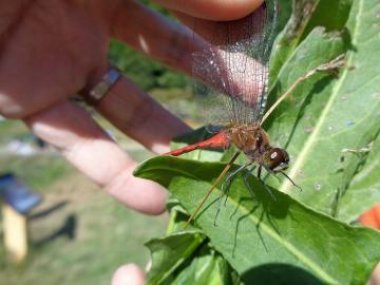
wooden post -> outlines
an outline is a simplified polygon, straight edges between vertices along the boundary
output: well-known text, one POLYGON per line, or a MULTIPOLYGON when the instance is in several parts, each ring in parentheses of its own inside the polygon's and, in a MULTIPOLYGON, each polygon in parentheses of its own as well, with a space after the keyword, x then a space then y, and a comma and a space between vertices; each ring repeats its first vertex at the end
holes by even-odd
POLYGON ((3 224, 4 239, 5 247, 9 260, 14 263, 20 263, 26 258, 28 250, 27 239, 27 217, 19 213, 10 206, 4 203, 2 208, 3 224))

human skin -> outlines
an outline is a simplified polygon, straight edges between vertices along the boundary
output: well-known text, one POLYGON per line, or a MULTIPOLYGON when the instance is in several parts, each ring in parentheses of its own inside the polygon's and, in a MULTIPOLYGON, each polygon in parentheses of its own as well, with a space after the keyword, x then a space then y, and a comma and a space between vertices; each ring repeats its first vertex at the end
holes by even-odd
MULTIPOLYGON (((191 74, 191 58, 189 43, 194 37, 184 26, 171 22, 134 1, 128 0, 33 0, 0 1, 0 114, 7 118, 22 120, 38 136, 58 149, 69 162, 118 200, 134 210, 149 214, 158 214, 164 211, 166 195, 164 189, 156 183, 133 177, 132 173, 137 163, 109 137, 84 109, 72 102, 70 98, 94 86, 108 70, 107 53, 108 45, 111 38, 117 39, 152 58, 187 74, 191 74)), ((126 77, 122 77, 99 104, 95 107, 99 113, 128 136, 134 139, 156 154, 167 152, 171 138, 188 130, 188 126, 163 108, 126 77)), ((199 22, 206 33, 208 21, 238 19, 252 12, 261 4, 263 0, 180 0, 160 0, 159 3, 168 8, 185 23, 199 22)))

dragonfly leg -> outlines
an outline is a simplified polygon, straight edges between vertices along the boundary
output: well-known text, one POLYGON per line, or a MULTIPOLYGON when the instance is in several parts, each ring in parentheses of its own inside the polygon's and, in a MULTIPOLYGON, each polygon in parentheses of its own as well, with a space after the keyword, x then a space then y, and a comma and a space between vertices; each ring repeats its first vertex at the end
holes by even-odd
POLYGON ((230 173, 227 177, 225 181, 222 186, 222 192, 218 199, 218 207, 215 215, 214 222, 214 226, 216 226, 217 219, 219 215, 222 204, 222 198, 225 194, 226 198, 225 199, 224 205, 226 205, 228 199, 231 183, 233 178, 240 172, 251 165, 251 163, 248 163, 240 167, 236 170, 230 173))
POLYGON ((292 180, 285 172, 281 171, 279 172, 285 176, 285 178, 286 178, 292 183, 294 187, 295 187, 301 192, 304 190, 292 180))
POLYGON ((196 209, 190 216, 186 223, 185 224, 184 228, 186 228, 190 223, 198 214, 202 207, 209 197, 213 191, 224 177, 240 154, 240 152, 239 151, 234 154, 234 155, 223 170, 216 179, 209 190, 204 197, 197 208, 196 209))
POLYGON ((225 181, 222 186, 222 190, 223 190, 225 196, 226 196, 224 204, 226 205, 228 198, 231 184, 233 179, 239 172, 243 171, 243 170, 251 165, 251 163, 248 163, 240 167, 236 170, 232 172, 226 177, 225 181))
POLYGON ((257 177, 258 179, 262 184, 266 190, 270 195, 273 199, 273 200, 277 200, 276 199, 272 191, 271 190, 265 183, 261 178, 261 174, 262 166, 259 166, 258 168, 257 177))
POLYGON ((304 190, 298 185, 283 171, 276 172, 270 171, 268 171, 268 173, 273 175, 273 177, 275 177, 281 184, 281 182, 280 178, 275 174, 279 173, 283 175, 283 176, 291 182, 294 187, 295 187, 301 192, 304 190))
POLYGON ((252 169, 249 170, 244 174, 243 179, 244 182, 246 187, 249 191, 249 192, 253 199, 256 199, 256 196, 252 187, 248 180, 249 177, 251 173, 255 168, 255 166, 253 166, 252 169))

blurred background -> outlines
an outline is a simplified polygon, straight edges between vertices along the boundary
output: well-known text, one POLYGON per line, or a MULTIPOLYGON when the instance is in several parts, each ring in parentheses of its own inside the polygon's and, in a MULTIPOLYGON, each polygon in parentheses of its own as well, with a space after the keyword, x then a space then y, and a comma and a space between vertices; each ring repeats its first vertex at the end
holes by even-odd
MULTIPOLYGON (((0 118, 0 176, 10 173, 37 195, 42 198, 40 203, 34 207, 26 214, 28 237, 28 254, 25 260, 17 265, 12 264, 7 258, 4 242, 0 241, 0 284, 109 284, 112 274, 117 267, 125 263, 134 262, 144 268, 149 260, 149 253, 143 244, 151 238, 161 236, 165 233, 167 216, 150 217, 139 214, 127 209, 102 192, 98 187, 66 163, 54 149, 45 145, 30 133, 23 123, 0 118)), ((108 57, 145 91, 190 124, 192 115, 191 90, 190 82, 187 78, 152 61, 117 42, 112 42, 108 57)), ((116 130, 100 117, 94 114, 101 125, 115 137, 119 144, 137 160, 141 161, 152 156, 148 151, 116 130)), ((0 237, 3 241, 5 229, 3 217, 0 221, 0 237)), ((157 10, 161 8, 144 1, 140 1, 157 10)), ((3 198, 3 207, 6 202, 3 198)))

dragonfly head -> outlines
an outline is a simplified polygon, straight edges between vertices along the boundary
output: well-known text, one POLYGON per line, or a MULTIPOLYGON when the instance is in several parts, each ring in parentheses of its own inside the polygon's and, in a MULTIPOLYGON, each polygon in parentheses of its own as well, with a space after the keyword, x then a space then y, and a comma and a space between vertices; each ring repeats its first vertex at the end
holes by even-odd
POLYGON ((265 164, 264 166, 271 171, 275 172, 274 173, 282 171, 287 169, 288 168, 289 160, 289 156, 287 152, 283 149, 277 148, 271 148, 270 150, 266 152, 265 157, 265 164))

